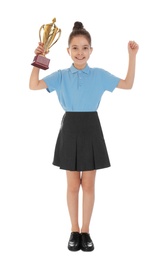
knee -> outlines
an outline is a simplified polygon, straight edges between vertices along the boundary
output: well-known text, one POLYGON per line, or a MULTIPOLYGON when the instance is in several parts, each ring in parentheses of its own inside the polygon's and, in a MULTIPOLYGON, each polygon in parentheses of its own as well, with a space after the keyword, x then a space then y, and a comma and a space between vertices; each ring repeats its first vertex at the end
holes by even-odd
POLYGON ((78 193, 79 191, 80 185, 80 181, 76 182, 74 182, 68 185, 68 191, 72 193, 78 193))
POLYGON ((81 184, 83 192, 91 193, 94 192, 94 184, 92 182, 88 183, 90 182, 86 182, 82 180, 81 184))

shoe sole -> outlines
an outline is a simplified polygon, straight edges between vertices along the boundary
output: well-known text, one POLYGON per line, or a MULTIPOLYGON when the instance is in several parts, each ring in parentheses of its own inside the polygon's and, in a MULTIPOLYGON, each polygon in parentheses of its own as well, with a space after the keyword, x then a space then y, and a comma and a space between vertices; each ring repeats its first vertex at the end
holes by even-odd
POLYGON ((94 247, 89 249, 82 248, 80 249, 84 252, 90 252, 94 250, 94 247))
POLYGON ((68 247, 69 250, 73 252, 79 251, 81 248, 76 248, 74 249, 70 247, 68 247))

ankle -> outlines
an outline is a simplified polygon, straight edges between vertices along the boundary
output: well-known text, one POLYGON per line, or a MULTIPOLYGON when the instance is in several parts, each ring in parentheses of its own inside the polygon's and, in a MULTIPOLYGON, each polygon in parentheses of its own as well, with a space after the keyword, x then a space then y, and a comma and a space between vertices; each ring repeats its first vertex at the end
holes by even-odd
POLYGON ((88 233, 89 235, 89 229, 81 229, 81 233, 88 233))
POLYGON ((76 232, 80 233, 80 229, 75 227, 72 227, 71 230, 71 232, 76 232))

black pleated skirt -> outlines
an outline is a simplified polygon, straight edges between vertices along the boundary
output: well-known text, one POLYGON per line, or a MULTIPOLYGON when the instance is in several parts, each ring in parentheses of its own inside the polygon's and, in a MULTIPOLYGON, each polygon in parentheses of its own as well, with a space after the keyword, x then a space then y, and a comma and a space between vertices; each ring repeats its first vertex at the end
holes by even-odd
POLYGON ((62 169, 73 171, 83 171, 100 169, 110 167, 110 162, 104 138, 99 118, 97 111, 93 112, 66 112, 63 117, 60 129, 56 143, 54 154, 53 165, 60 167, 62 169))

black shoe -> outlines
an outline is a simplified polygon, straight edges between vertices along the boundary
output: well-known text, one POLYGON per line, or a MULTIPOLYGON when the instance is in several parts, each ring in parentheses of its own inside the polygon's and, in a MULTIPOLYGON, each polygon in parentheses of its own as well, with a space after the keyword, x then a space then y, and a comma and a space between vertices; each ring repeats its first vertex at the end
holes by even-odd
POLYGON ((80 250, 81 238, 81 236, 79 232, 71 232, 70 238, 68 244, 68 249, 71 251, 76 251, 80 250))
POLYGON ((90 236, 88 233, 81 233, 81 250, 84 251, 88 251, 86 252, 90 251, 93 251, 94 249, 94 245, 90 236))

